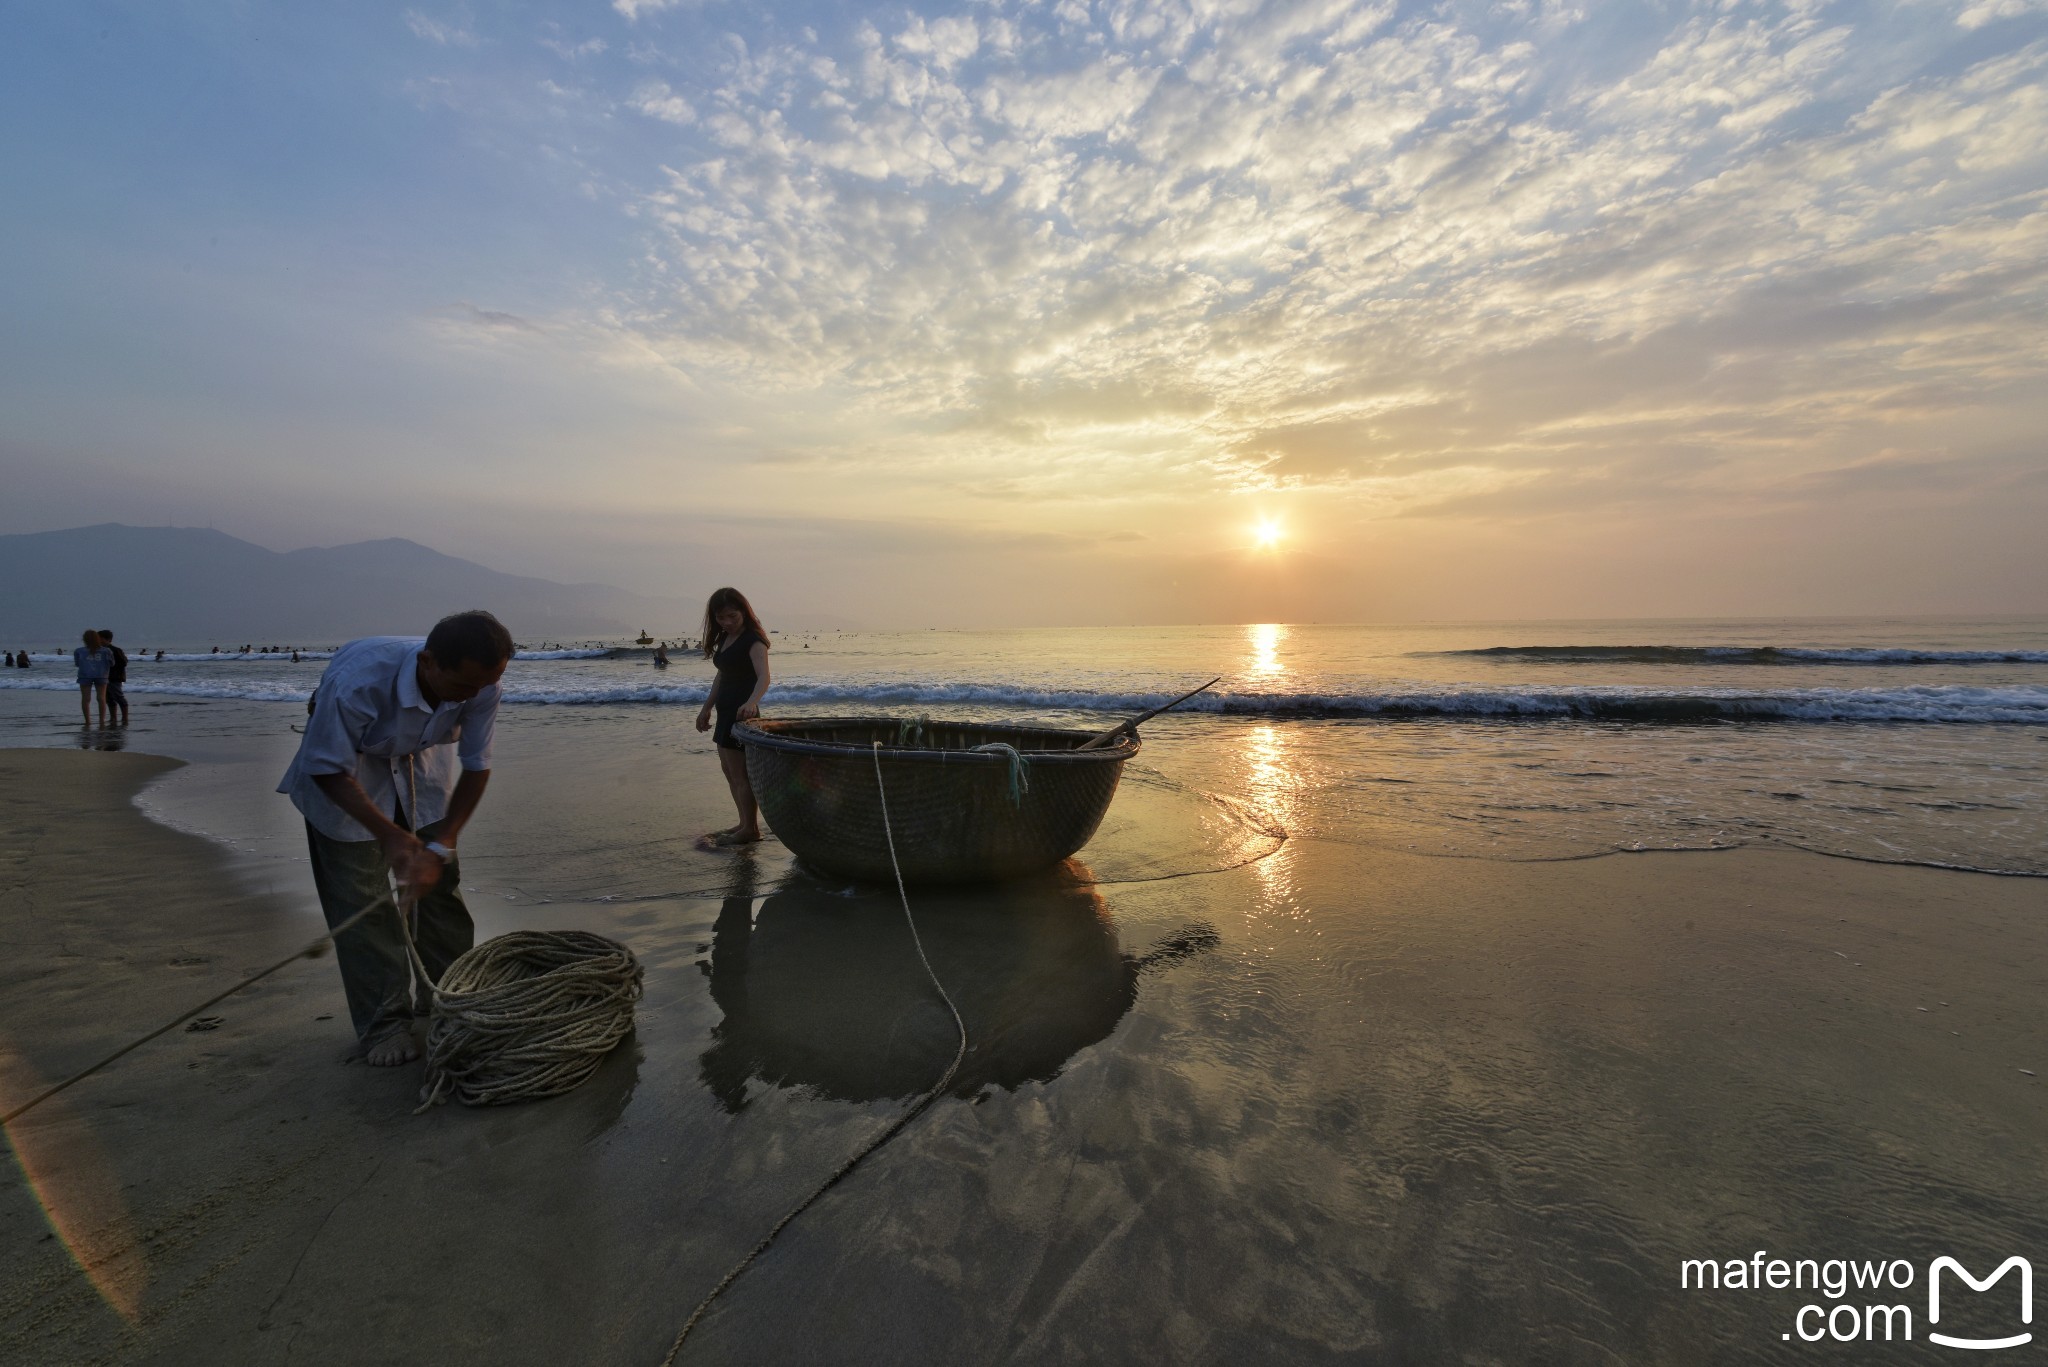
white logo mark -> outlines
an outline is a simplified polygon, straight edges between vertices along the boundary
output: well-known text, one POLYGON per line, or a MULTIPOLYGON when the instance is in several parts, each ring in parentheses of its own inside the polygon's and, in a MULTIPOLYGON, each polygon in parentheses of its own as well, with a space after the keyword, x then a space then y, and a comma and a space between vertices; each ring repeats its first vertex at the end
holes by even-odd
MULTIPOLYGON (((2031 1324, 2033 1305, 2031 1263, 2017 1254, 2003 1262, 1989 1277, 1979 1280, 1951 1256, 1938 1257, 1929 1268, 1929 1325, 1940 1322, 1940 1276, 1944 1268, 1951 1270, 1974 1290, 1980 1292, 1988 1290, 2008 1272, 2018 1268, 2020 1278, 2022 1323, 2031 1324)), ((1990 1350, 2023 1345, 2031 1342, 2031 1331, 2000 1339, 1974 1339, 1948 1336, 1930 1330, 1928 1337, 1932 1342, 1956 1348, 1990 1350)))

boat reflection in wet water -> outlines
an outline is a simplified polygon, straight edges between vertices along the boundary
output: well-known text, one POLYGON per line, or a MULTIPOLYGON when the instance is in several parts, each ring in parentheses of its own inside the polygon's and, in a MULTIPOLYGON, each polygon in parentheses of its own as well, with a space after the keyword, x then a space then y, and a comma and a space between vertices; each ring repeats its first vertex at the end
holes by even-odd
MULTIPOLYGON (((845 892, 798 872, 768 897, 728 897, 715 926, 710 959, 702 966, 724 1017, 700 1063, 703 1080, 730 1112, 742 1108, 753 1080, 856 1102, 915 1096, 931 1086, 951 1058, 958 1039, 950 1016, 929 985, 894 891, 845 892)), ((1219 938, 1208 926, 1187 927, 1140 956, 1123 952, 1112 917, 1084 865, 1070 860, 1049 875, 998 885, 919 890, 912 895, 918 930, 933 968, 961 1011, 972 1047, 950 1091, 965 1098, 991 1085, 1007 1089, 1052 1079, 1077 1052, 1107 1037, 1135 1001, 1142 973, 1214 947, 1219 938)))

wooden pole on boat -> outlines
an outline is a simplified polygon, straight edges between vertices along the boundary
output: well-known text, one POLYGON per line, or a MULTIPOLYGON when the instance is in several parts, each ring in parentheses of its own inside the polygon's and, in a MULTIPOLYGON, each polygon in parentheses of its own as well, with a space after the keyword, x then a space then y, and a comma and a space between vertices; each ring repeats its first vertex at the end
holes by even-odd
POLYGON ((1081 750, 1090 750, 1111 744, 1121 735, 1134 733, 1137 726, 1153 717, 1171 709, 1214 686, 1222 678, 1219 676, 1159 707, 1154 708, 1136 717, 1122 722, 1095 737, 1077 748, 1081 750))

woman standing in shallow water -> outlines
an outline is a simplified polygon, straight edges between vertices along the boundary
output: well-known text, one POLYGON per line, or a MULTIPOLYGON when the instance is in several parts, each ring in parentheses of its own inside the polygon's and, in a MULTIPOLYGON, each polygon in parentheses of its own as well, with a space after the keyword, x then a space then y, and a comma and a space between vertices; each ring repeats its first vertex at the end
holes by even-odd
POLYGON ((760 841, 758 807, 746 769, 744 749, 733 735, 734 723, 758 717, 760 701, 770 683, 767 634, 744 595, 732 587, 716 589, 707 602, 702 646, 705 657, 715 662, 716 680, 695 722, 699 732, 712 729, 722 767, 740 818, 735 826, 700 837, 700 845, 731 846, 760 841))
POLYGON ((97 702, 99 715, 98 724, 105 727, 107 720, 106 690, 113 660, 112 652, 103 645, 96 629, 83 632, 83 645, 74 649, 73 656, 80 688, 82 714, 86 725, 94 724, 93 707, 97 702))

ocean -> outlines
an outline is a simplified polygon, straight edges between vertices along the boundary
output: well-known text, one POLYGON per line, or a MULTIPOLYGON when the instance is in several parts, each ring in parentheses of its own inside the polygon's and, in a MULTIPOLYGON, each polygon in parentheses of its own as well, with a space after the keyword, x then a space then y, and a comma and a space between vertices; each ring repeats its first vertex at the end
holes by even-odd
MULTIPOLYGON (((1272 624, 1203 627, 780 633, 775 638, 768 715, 886 713, 1092 727, 1147 708, 1219 674, 1214 691, 1147 725, 1136 774, 1238 802, 1295 834, 1484 858, 1556 859, 1606 852, 1778 845, 1852 858, 2029 875, 2048 871, 2048 621, 2013 619, 1617 621, 1387 626, 1272 624)), ((630 643, 535 643, 508 670, 501 730, 568 757, 560 783, 611 749, 643 754, 650 744, 709 750, 691 726, 711 673, 702 657, 677 650, 666 669, 630 643)), ((279 736, 318 678, 330 646, 301 655, 214 655, 205 647, 131 652, 132 746, 196 729, 279 736)), ((0 677, 0 739, 10 744, 104 743, 104 737, 69 732, 69 656, 53 649, 30 670, 0 677)))
MULTIPOLYGON (((586 929, 630 944, 647 970, 635 1035, 582 1090, 538 1105, 413 1116, 415 1078, 332 1066, 349 1041, 332 966, 306 963, 221 1004, 219 1031, 165 1036, 78 1089, 150 1228, 173 1229, 218 1184, 211 1233, 157 1243, 148 1344, 163 1360, 206 1360, 275 1311, 342 1362, 368 1332, 453 1361, 489 1334, 549 1361, 657 1361, 689 1307, 794 1204, 940 1077, 957 1039, 919 964, 921 951, 958 1006, 971 1046, 951 1091, 796 1222, 722 1300, 687 1348, 699 1361, 1312 1362, 1800 1363, 1818 1360, 1797 1294, 1687 1291, 1684 1259, 1960 1257, 1979 1273, 2048 1241, 2042 883, 2048 871, 2048 622, 1842 620, 794 633, 775 637, 768 715, 882 713, 1099 727, 1220 674, 1216 691, 1150 724, 1098 835, 1057 875, 987 888, 911 888, 916 945, 893 890, 807 874, 774 840, 740 853, 695 849, 694 837, 734 819, 708 738, 692 726, 709 666, 616 643, 544 643, 509 669, 489 793, 461 842, 461 881, 481 939, 513 929, 586 929), (373 1248, 389 1284, 460 1287, 432 1309, 389 1299, 365 1322, 355 1256, 302 1254, 307 1213, 335 1248, 373 1248)), ((24 1004, 22 1046, 53 1076, 160 1022, 166 1009, 86 990, 115 972, 187 972, 197 1000, 316 926, 302 824, 276 788, 322 662, 167 651, 133 665, 131 728, 80 728, 67 657, 0 679, 0 746, 123 748, 190 760, 142 789, 141 809, 230 853, 217 898, 168 869, 122 883, 121 903, 171 970, 122 941, 43 929, 43 902, 23 898, 22 943, 46 948, 21 1002, 74 1002, 68 1041, 45 1042, 24 1004), (200 908, 176 932, 150 885, 200 908)), ((115 1337, 83 1308, 47 1323, 59 1362, 115 1337)), ((34 806, 11 845, 26 870, 53 838, 34 806)))

